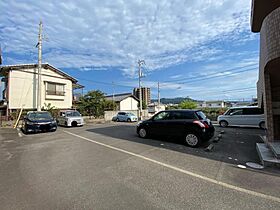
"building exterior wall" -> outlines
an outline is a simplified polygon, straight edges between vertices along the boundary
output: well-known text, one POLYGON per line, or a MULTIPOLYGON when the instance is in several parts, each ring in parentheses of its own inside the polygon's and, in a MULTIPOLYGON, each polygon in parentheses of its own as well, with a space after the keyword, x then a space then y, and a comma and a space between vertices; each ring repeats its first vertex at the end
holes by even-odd
MULTIPOLYGON (((144 87, 141 88, 142 100, 146 102, 146 106, 147 105, 151 103, 151 93, 150 88, 144 87)), ((133 95, 137 97, 138 99, 140 98, 139 93, 139 88, 134 88, 133 93, 133 95)))
MULTIPOLYGON (((36 73, 38 68, 32 68, 28 69, 10 70, 9 80, 8 105, 8 109, 19 109, 23 106, 24 109, 37 109, 37 86, 38 76, 36 73)), ((41 104, 43 107, 46 102, 46 104, 50 103, 57 108, 72 108, 72 81, 48 69, 42 68, 41 91, 41 104), (46 82, 50 82, 64 84, 64 90, 65 92, 64 96, 50 95, 46 95, 46 82)))
POLYGON ((125 99, 120 102, 120 111, 129 110, 138 110, 138 101, 132 97, 129 97, 125 99))
MULTIPOLYGON (((271 61, 275 59, 280 57, 280 43, 279 45, 280 37, 280 7, 273 11, 268 15, 266 17, 263 21, 260 33, 260 52, 259 71, 258 92, 258 96, 261 96, 264 92, 264 76, 265 66, 271 61)), ((262 97, 258 97, 259 100, 262 97)), ((261 104, 261 101, 259 101, 259 104, 261 104)), ((280 68, 279 71, 280 73, 280 68)))
POLYGON ((163 105, 157 106, 159 105, 150 105, 152 106, 148 106, 148 112, 150 113, 154 113, 152 114, 159 112, 160 111, 164 111, 165 110, 165 106, 163 105))
MULTIPOLYGON (((262 22, 260 32, 260 50, 259 73, 259 79, 257 84, 258 92, 258 102, 259 106, 263 106, 265 112, 267 132, 268 141, 273 141, 279 138, 280 128, 279 119, 280 101, 278 97, 276 97, 280 86, 280 81, 275 82, 276 79, 272 75, 280 75, 280 11, 280 6, 266 15, 262 22), (273 79, 274 83, 271 83, 273 79)), ((257 14, 253 14, 253 17, 259 15, 257 14)))
POLYGON ((223 101, 205 101, 201 103, 198 103, 198 107, 207 108, 222 108, 227 107, 227 104, 223 101))

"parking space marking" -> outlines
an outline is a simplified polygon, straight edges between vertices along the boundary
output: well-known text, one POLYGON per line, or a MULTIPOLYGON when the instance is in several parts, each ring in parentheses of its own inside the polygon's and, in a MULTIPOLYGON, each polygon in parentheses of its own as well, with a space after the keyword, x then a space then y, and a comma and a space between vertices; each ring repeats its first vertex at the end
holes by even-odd
POLYGON ((142 159, 156 164, 173 170, 194 177, 217 185, 222 186, 226 188, 244 193, 258 197, 278 202, 280 203, 280 198, 278 197, 273 196, 254 191, 243 188, 230 184, 213 179, 202 175, 197 174, 193 172, 183 169, 152 159, 139 154, 134 153, 120 148, 105 144, 85 137, 64 130, 62 131, 68 134, 98 145, 114 150, 133 156, 142 159))
POLYGON ((20 137, 21 138, 23 136, 19 128, 17 128, 19 138, 20 137))

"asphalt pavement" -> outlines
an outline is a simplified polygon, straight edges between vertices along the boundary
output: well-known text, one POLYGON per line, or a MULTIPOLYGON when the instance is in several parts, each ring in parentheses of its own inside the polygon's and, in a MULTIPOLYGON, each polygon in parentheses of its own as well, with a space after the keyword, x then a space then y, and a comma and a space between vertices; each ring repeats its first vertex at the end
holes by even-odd
MULTIPOLYGON (((135 124, 130 123, 112 123, 108 124, 91 125, 75 128, 66 128, 60 127, 56 132, 19 136, 16 129, 0 129, 0 209, 280 209, 280 179, 279 170, 270 168, 258 170, 246 166, 247 162, 260 163, 255 148, 255 143, 261 141, 260 135, 264 135, 263 130, 252 128, 226 128, 221 140, 217 143, 213 143, 214 147, 213 151, 209 152, 204 151, 206 144, 199 148, 190 148, 182 145, 178 139, 167 138, 147 139, 140 139, 135 132, 135 124)), ((217 127, 217 134, 222 129, 217 127)))

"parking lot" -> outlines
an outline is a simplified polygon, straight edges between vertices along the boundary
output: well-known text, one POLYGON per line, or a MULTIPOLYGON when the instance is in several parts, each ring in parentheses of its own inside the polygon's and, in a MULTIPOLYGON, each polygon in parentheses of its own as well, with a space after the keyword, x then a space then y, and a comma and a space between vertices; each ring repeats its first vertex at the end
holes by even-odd
POLYGON ((214 147, 210 153, 205 151, 206 144, 199 148, 190 148, 180 144, 179 139, 166 138, 148 139, 141 139, 136 135, 134 123, 110 123, 106 124, 95 124, 74 128, 68 128, 60 127, 56 132, 30 135, 24 135, 12 129, 1 129, 0 168, 0 201, 2 209, 145 209, 280 209, 280 181, 279 170, 270 168, 258 170, 246 166, 247 162, 259 163, 254 143, 261 142, 260 135, 264 135, 264 131, 256 128, 228 128, 222 129, 216 126, 216 135, 222 130, 226 131, 218 143, 213 143, 214 147))

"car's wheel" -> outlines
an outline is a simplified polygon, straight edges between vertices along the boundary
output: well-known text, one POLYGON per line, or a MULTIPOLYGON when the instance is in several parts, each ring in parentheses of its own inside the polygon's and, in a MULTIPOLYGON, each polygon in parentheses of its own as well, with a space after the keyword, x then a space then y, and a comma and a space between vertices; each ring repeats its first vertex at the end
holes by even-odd
POLYGON ((142 138, 146 138, 148 136, 147 131, 145 128, 140 128, 139 132, 139 136, 142 138))
POLYGON ((199 135, 194 132, 190 132, 186 134, 184 139, 184 143, 189 146, 192 147, 198 147, 200 145, 201 141, 199 135))
POLYGON ((127 122, 131 122, 131 119, 129 118, 128 117, 127 122))
POLYGON ((223 127, 227 127, 228 126, 228 122, 224 120, 223 120, 219 122, 220 126, 223 127))
POLYGON ((58 128, 51 130, 51 132, 55 132, 57 129, 58 128))
POLYGON ((119 118, 116 118, 116 122, 119 122, 119 118))
POLYGON ((71 124, 72 127, 77 127, 77 122, 75 121, 74 120, 71 124))
POLYGON ((21 129, 24 134, 28 134, 26 127, 27 126, 22 126, 22 128, 21 129))
POLYGON ((259 127, 262 129, 266 129, 265 122, 263 121, 259 123, 259 127))

